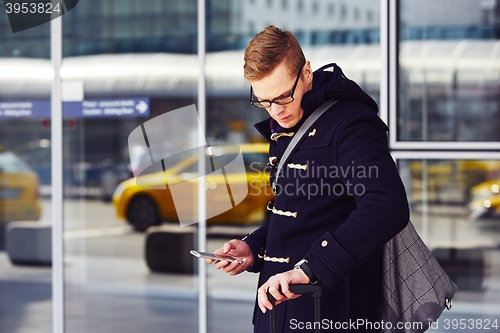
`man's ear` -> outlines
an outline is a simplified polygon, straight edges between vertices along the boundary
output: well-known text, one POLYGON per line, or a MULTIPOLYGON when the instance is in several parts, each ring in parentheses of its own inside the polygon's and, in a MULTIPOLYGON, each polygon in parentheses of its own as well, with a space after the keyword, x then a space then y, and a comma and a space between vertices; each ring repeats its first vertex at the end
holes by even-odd
POLYGON ((303 77, 306 83, 309 84, 312 82, 313 77, 313 73, 310 62, 311 61, 307 60, 303 68, 303 77))

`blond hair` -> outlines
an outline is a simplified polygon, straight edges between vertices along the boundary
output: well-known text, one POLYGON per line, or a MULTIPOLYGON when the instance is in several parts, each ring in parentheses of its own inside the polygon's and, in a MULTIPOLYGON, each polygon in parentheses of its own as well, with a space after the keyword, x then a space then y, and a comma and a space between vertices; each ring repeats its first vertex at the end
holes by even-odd
POLYGON ((285 59, 288 69, 291 76, 296 76, 299 71, 306 61, 301 47, 297 39, 291 32, 282 30, 273 25, 268 25, 263 31, 259 33, 250 41, 245 50, 244 57, 244 77, 250 81, 259 80, 268 75, 285 59))

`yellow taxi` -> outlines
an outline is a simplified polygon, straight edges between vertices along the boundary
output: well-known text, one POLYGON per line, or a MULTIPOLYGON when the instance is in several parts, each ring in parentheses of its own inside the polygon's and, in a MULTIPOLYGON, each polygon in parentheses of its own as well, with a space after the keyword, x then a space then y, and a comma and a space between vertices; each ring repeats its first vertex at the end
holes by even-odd
POLYGON ((25 220, 39 220, 41 213, 41 199, 39 189, 39 182, 37 174, 25 163, 13 153, 0 146, 0 222, 5 222, 25 220))
MULTIPOLYGON (((237 169, 226 167, 226 172, 210 172, 210 166, 213 170, 219 170, 233 159, 235 155, 230 149, 223 149, 217 161, 224 161, 222 165, 216 166, 208 164, 205 179, 207 190, 218 188, 211 195, 211 199, 207 207, 207 216, 213 216, 206 221, 211 224, 256 224, 262 222, 265 217, 267 203, 274 198, 269 182, 268 155, 269 144, 265 143, 255 143, 251 144, 231 145, 237 147, 242 157, 244 167, 237 169), (233 189, 230 198, 235 198, 240 194, 241 201, 226 210, 222 208, 229 203, 227 189, 233 189)), ((161 224, 162 221, 176 222, 180 220, 181 212, 196 206, 198 176, 197 169, 198 155, 193 153, 164 171, 156 172, 129 179, 119 184, 114 193, 112 199, 118 218, 124 219, 138 231, 145 231, 148 227, 161 224)))
POLYGON ((495 180, 488 181, 478 184, 471 188, 470 195, 471 198, 468 207, 470 211, 470 219, 473 220, 488 218, 495 218, 500 219, 500 178, 495 180))

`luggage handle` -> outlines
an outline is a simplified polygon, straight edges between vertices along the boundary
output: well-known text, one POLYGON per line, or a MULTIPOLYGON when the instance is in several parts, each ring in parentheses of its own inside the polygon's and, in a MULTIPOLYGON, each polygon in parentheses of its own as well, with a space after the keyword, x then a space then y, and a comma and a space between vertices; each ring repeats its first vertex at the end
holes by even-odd
POLYGON ((289 285, 289 290, 296 294, 302 294, 313 293, 312 297, 317 298, 321 297, 321 286, 317 285, 307 284, 295 284, 293 285, 289 285))
MULTIPOLYGON (((321 290, 321 286, 317 285, 305 284, 297 284, 293 285, 289 285, 289 290, 296 294, 311 294, 314 299, 315 317, 315 322, 321 322, 320 307, 321 290)), ((274 311, 275 305, 275 299, 268 290, 267 294, 268 298, 272 305, 272 310, 270 310, 270 333, 276 333, 276 312, 274 311)), ((315 327, 315 332, 319 333, 321 328, 315 327)), ((281 286, 279 290, 281 294, 281 286)))

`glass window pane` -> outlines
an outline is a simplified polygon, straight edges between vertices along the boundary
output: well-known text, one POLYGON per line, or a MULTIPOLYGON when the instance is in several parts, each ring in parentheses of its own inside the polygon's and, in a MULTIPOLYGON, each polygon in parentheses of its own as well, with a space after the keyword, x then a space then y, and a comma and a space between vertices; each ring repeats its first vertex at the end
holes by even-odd
MULTIPOLYGON (((380 91, 380 36, 379 31, 380 3, 376 1, 333 1, 329 0, 301 1, 228 1, 212 1, 207 33, 207 133, 209 142, 227 142, 239 144, 242 148, 266 141, 252 125, 268 118, 269 115, 265 109, 259 109, 249 104, 250 85, 243 77, 243 52, 248 42, 271 23, 281 29, 291 31, 298 39, 313 70, 333 62, 340 66, 347 77, 355 81, 373 98, 378 102, 380 91)), ((250 196, 262 187, 256 185, 268 179, 263 175, 269 171, 265 166, 269 158, 260 152, 242 152, 248 173, 247 177, 250 184, 250 196), (254 178, 260 173, 262 178, 254 178)), ((226 290, 239 290, 235 297, 237 304, 246 304, 253 307, 253 298, 245 296, 254 293, 256 284, 242 285, 251 281, 255 276, 242 274, 227 281, 226 290)), ((255 230, 264 217, 262 209, 270 198, 264 198, 260 204, 260 209, 251 214, 246 213, 249 221, 253 219, 259 223, 240 229, 226 227, 225 232, 232 230, 240 233, 255 230)), ((232 237, 224 235, 223 227, 218 226, 216 230, 221 230, 220 238, 216 239, 209 238, 209 249, 216 249, 232 237)), ((253 325, 246 321, 247 312, 240 322, 246 330, 251 331, 253 325)), ((209 283, 209 291, 222 293, 224 289, 214 288, 209 283)))
MULTIPOLYGON (((65 104, 65 110, 64 131, 65 198, 64 202, 65 310, 65 330, 69 333, 108 332, 197 332, 198 318, 197 261, 188 251, 197 247, 195 227, 181 228, 161 169, 146 170, 143 177, 158 180, 163 189, 143 187, 133 178, 139 167, 152 164, 141 126, 161 115, 196 102, 197 65, 196 60, 196 1, 178 1, 82 0, 75 9, 63 17, 64 53, 62 75, 84 83, 84 104, 65 104), (129 144, 129 136, 138 129, 144 145, 129 144), (168 84, 164 78, 174 79, 168 84)), ((149 148, 155 145, 169 148, 167 134, 146 130, 149 148), (151 139, 163 138, 165 142, 151 139)), ((168 159, 164 165, 167 170, 187 157, 168 159)), ((179 140, 196 141, 196 133, 181 133, 179 140)), ((189 194, 184 197, 186 202, 194 202, 194 195, 189 194)), ((217 302, 218 312, 224 302, 217 302)))
POLYGON ((500 266, 500 198, 499 194, 500 178, 500 161, 492 160, 398 160, 398 165, 407 190, 411 211, 411 219, 422 237, 445 270, 460 289, 453 301, 454 308, 450 311, 445 311, 439 322, 442 326, 444 321, 463 318, 495 320, 498 309, 500 266))
POLYGON ((51 244, 50 240, 52 220, 50 190, 51 181, 50 142, 51 131, 47 117, 47 107, 50 96, 50 35, 49 24, 45 24, 13 34, 3 0, 0 4, 0 332, 50 332, 52 328, 52 293, 51 244))
POLYGON ((500 62, 498 26, 493 24, 500 18, 497 10, 484 1, 464 0, 457 1, 439 0, 427 0, 423 1, 403 0, 400 7, 399 74, 398 141, 500 141, 500 102, 498 98, 500 89, 500 62))

